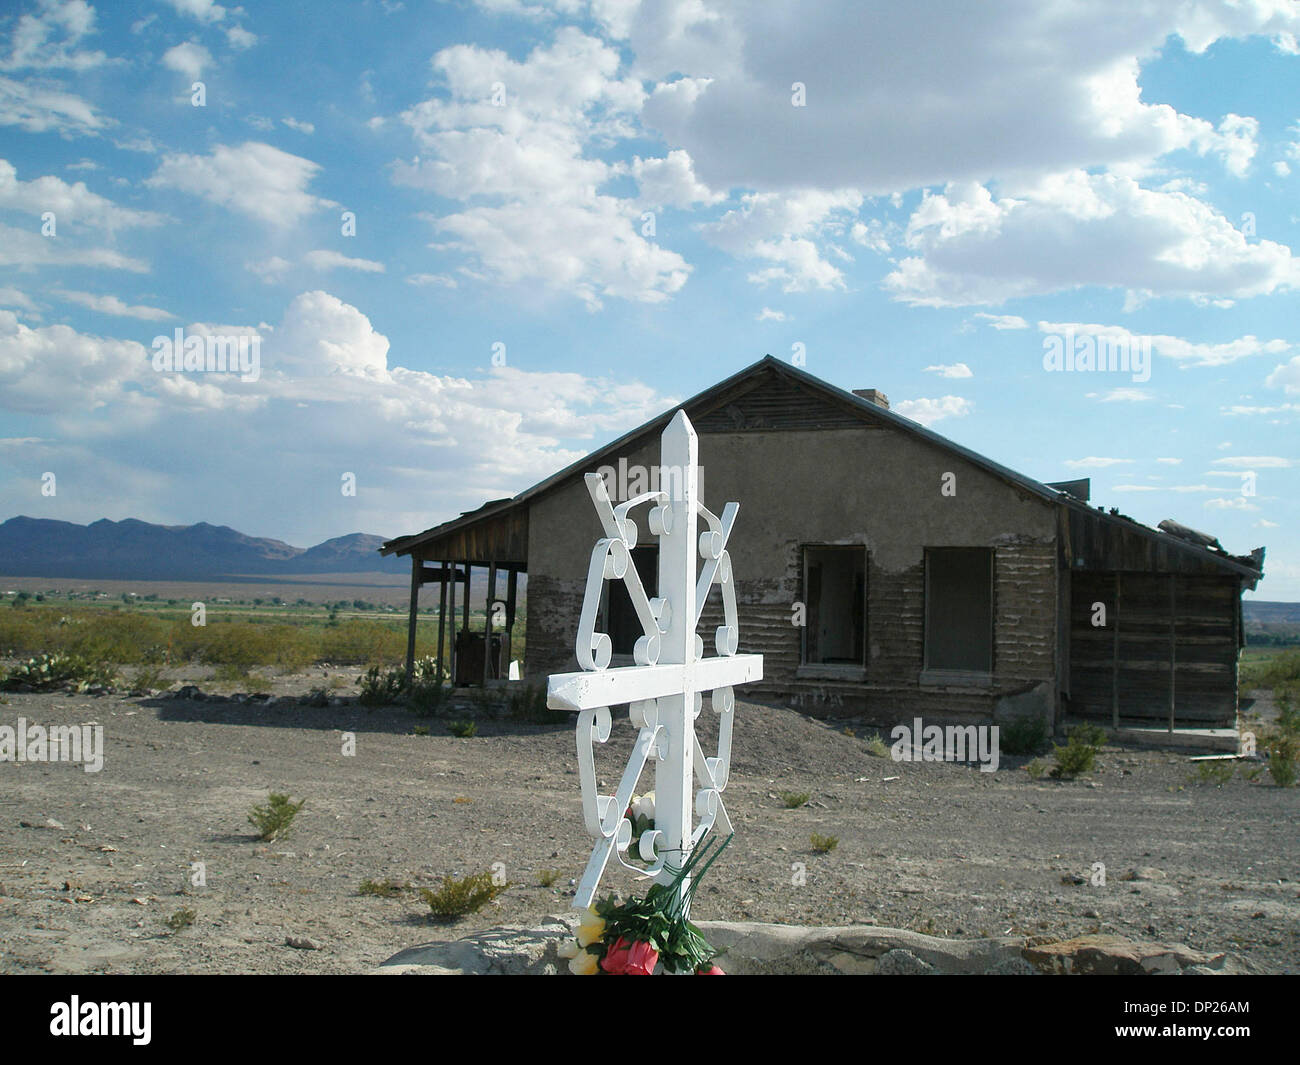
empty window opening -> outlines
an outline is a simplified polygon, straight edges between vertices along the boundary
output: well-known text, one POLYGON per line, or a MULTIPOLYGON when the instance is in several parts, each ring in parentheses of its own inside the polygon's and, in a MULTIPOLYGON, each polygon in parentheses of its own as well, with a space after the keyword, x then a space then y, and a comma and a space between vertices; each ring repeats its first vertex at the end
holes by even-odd
POLYGON ((803 659, 804 664, 847 665, 864 666, 866 661, 866 548, 861 546, 812 546, 804 548, 805 617, 803 659))
POLYGON ((929 548, 925 556, 925 668, 933 670, 991 673, 993 632, 993 550, 986 548, 929 548))

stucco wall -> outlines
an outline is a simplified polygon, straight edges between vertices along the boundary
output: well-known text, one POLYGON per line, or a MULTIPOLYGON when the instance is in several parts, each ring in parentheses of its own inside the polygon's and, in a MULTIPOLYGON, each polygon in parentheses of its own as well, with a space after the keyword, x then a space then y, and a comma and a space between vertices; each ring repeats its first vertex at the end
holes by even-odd
MULTIPOLYGON (((717 513, 727 501, 739 501, 741 510, 729 545, 740 603, 741 650, 765 653, 765 679, 760 691, 819 712, 866 712, 886 721, 917 713, 955 717, 993 712, 999 699, 1042 685, 1049 702, 1054 696, 1056 596, 1055 519, 1052 507, 946 452, 892 428, 802 432, 743 432, 701 435, 699 450, 705 503, 717 513), (987 690, 922 687, 925 547, 990 546, 995 552, 993 688, 987 690), (799 679, 800 630, 791 623, 793 605, 802 595, 800 546, 806 543, 861 543, 868 549, 868 663, 866 680, 799 679), (941 495, 944 473, 955 473, 955 496, 941 495)), ((573 645, 590 550, 602 532, 581 479, 535 502, 529 517, 528 673, 533 674, 576 668, 573 645)), ((721 611, 716 592, 700 626, 708 648, 721 611)), ((657 442, 627 456, 630 465, 650 465, 658 456, 657 442)), ((641 542, 651 542, 642 519, 641 542)))

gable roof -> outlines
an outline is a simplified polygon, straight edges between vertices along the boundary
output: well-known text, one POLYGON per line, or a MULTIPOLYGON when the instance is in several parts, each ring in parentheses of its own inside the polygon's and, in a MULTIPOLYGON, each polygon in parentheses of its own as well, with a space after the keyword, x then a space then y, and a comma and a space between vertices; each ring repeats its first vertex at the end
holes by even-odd
POLYGON ((768 355, 641 425, 512 497, 495 500, 422 532, 388 541, 380 549, 381 554, 405 555, 422 546, 462 532, 479 523, 497 520, 565 483, 576 476, 630 450, 641 438, 661 433, 678 409, 684 410, 693 421, 722 407, 766 381, 782 381, 813 395, 862 422, 890 427, 964 460, 1018 490, 1054 506, 1064 505, 1098 518, 1123 523, 1202 558, 1223 564, 1245 575, 1259 577, 1258 571, 1224 556, 1121 517, 1111 517, 1064 492, 1012 470, 897 413, 825 381, 800 368, 768 355))

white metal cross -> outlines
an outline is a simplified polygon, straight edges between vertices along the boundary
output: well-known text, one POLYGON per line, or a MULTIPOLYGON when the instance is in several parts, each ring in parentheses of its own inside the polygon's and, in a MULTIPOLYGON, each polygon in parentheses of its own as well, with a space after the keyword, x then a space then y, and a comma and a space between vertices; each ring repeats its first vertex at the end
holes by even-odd
POLYGON ((660 488, 615 505, 600 474, 586 474, 586 483, 605 533, 593 548, 575 650, 583 671, 549 677, 547 705, 553 709, 578 711, 577 742, 585 824, 597 841, 575 897, 574 907, 588 907, 611 857, 633 872, 667 882, 712 827, 729 834, 732 827, 721 799, 729 768, 735 685, 762 678, 762 655, 738 655, 738 619, 730 559, 726 547, 739 507, 729 502, 719 519, 698 500, 697 436, 685 412, 679 410, 661 435, 660 488), (632 666, 609 668, 612 648, 609 636, 595 629, 604 580, 622 579, 644 632, 634 645, 632 666), (599 795, 594 757, 595 744, 608 741, 611 725, 610 707, 625 704, 638 733, 632 754, 614 795, 599 795), (623 857, 632 839, 632 825, 625 815, 642 770, 651 758, 655 759, 654 829, 643 832, 638 849, 647 867, 630 865, 623 857), (659 538, 658 597, 649 599, 630 556, 638 537, 631 509, 651 503, 647 516, 650 532, 659 538), (696 628, 713 584, 723 593, 724 623, 715 632, 716 656, 706 658, 696 628), (720 715, 718 755, 707 758, 697 743, 694 725, 708 691, 713 711, 720 715), (697 552, 704 563, 697 576, 697 552), (707 527, 697 536, 700 518, 707 527), (693 828, 692 808, 700 820, 693 828))

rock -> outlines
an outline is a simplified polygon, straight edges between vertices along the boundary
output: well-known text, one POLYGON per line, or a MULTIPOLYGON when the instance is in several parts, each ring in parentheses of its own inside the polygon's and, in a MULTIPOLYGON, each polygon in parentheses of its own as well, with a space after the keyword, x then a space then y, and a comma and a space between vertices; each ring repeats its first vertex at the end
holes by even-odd
POLYGON ((874 970, 877 975, 925 975, 937 973, 936 967, 923 961, 910 951, 903 949, 891 949, 879 957, 874 970))
POLYGON ((64 830, 65 828, 64 824, 52 818, 48 818, 45 823, 45 827, 57 830, 64 830))
POLYGON ((172 694, 170 698, 188 700, 203 700, 207 698, 200 688, 195 685, 184 685, 172 694))
POLYGON ((286 936, 285 945, 294 949, 305 950, 319 950, 323 949, 323 945, 307 937, 286 936))
POLYGON ((1225 954, 1210 955, 1179 944, 1132 941, 1110 934, 1091 934, 1060 941, 1025 947, 1022 953, 1025 959, 1044 973, 1088 974, 1131 974, 1176 973, 1191 967, 1207 967, 1218 970, 1237 966, 1236 960, 1225 954))
POLYGON ((1040 975, 1040 971, 1023 958, 1008 958, 998 962, 985 971, 987 975, 1040 975))

